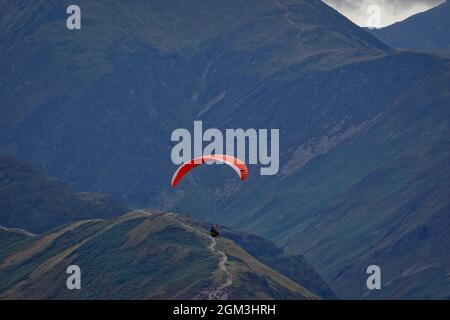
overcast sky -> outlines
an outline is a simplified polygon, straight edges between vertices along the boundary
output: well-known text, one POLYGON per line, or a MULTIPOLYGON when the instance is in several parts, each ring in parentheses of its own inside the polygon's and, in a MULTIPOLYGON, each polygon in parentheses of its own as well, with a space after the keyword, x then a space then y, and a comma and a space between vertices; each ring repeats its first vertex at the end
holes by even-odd
MULTIPOLYGON (((380 17, 379 22, 381 27, 403 20, 410 16, 419 12, 425 11, 441 3, 445 2, 445 0, 323 0, 324 2, 333 7, 355 23, 361 26, 367 26, 369 21, 378 21, 373 19, 369 20, 371 16, 373 17, 374 8, 372 8, 372 14, 366 11, 373 5, 379 6, 380 17)), ((369 24, 374 25, 374 23, 369 22, 369 24)))

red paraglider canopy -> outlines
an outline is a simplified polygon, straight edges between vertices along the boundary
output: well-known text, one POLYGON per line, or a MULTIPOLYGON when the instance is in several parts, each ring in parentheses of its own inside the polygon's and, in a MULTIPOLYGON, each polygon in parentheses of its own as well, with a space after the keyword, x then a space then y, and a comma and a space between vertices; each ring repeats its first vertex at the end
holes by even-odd
POLYGON ((241 180, 245 180, 248 176, 248 170, 244 162, 239 159, 232 156, 222 155, 210 155, 206 156, 195 158, 184 164, 179 167, 172 178, 171 186, 175 188, 183 178, 186 174, 194 168, 202 164, 216 161, 224 163, 230 166, 236 171, 239 176, 241 180))

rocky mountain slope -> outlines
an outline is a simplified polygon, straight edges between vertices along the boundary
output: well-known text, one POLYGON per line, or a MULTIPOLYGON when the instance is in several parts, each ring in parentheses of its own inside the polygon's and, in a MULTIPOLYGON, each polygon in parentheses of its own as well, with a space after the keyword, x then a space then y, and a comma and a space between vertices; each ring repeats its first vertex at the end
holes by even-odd
POLYGON ((0 225, 7 227, 13 227, 24 228, 33 232, 42 232, 69 222, 96 217, 97 218, 111 218, 126 212, 126 209, 107 196, 102 194, 74 191, 65 183, 58 179, 50 177, 34 166, 29 163, 4 156, 0 156, 0 225))
MULTIPOLYGON (((138 210, 112 220, 89 220, 77 222, 40 235, 33 235, 20 230, 0 229, 0 236, 4 245, 0 248, 0 298, 5 299, 213 299, 317 299, 318 295, 257 259, 235 242, 227 238, 213 239, 208 235, 208 231, 193 221, 172 213, 160 213, 148 210, 138 210), (82 271, 81 290, 70 291, 66 287, 66 267, 77 264, 82 271)), ((317 275, 308 282, 309 288, 314 289, 316 284, 323 292, 323 281, 317 275)), ((297 271, 301 272, 303 265, 297 265, 297 271)), ((329 291, 324 293, 332 295, 329 291)))

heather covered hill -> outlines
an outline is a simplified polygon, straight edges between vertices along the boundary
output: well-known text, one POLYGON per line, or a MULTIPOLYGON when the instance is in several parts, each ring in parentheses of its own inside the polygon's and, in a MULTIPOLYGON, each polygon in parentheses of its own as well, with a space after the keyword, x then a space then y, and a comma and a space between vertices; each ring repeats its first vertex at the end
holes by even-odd
POLYGON ((127 211, 108 196, 96 193, 78 192, 73 190, 60 180, 49 176, 39 169, 29 163, 0 155, 0 225, 7 227, 15 227, 22 228, 36 232, 42 232, 69 222, 90 218, 111 218, 127 211))
MULTIPOLYGON (((300 284, 276 271, 251 255, 235 242, 226 238, 215 240, 208 235, 208 231, 193 221, 174 214, 157 212, 146 210, 138 210, 112 220, 92 220, 76 222, 40 235, 27 234, 13 240, 13 230, 0 229, 1 238, 11 237, 0 249, 0 298, 5 299, 21 298, 26 299, 318 299, 317 295, 306 289, 300 284), (72 264, 78 265, 82 271, 82 290, 67 291, 65 269, 72 264), (10 243, 15 243, 15 248, 11 248, 10 243)), ((310 279, 308 286, 313 289, 318 277, 310 279)), ((297 265, 301 270, 305 265, 297 265)), ((319 278, 320 287, 323 281, 319 278)))

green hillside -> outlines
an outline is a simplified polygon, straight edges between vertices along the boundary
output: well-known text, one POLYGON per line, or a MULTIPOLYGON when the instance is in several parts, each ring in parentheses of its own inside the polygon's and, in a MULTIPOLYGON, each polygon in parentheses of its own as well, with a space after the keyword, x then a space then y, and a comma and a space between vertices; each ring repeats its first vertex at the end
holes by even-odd
POLYGON ((21 231, 2 228, 0 232, 2 243, 0 250, 0 299, 318 299, 317 295, 306 289, 301 285, 262 263, 234 242, 225 238, 215 240, 208 236, 208 231, 197 224, 178 215, 169 213, 162 213, 146 210, 138 210, 112 220, 89 220, 77 222, 48 232, 42 235, 33 235, 21 231), (82 274, 82 290, 69 291, 66 287, 66 267, 73 264, 80 266, 82 274))

